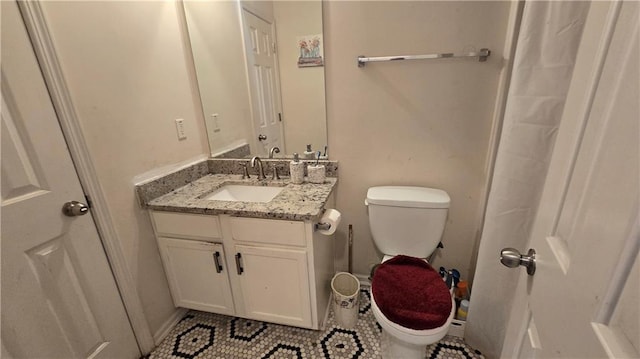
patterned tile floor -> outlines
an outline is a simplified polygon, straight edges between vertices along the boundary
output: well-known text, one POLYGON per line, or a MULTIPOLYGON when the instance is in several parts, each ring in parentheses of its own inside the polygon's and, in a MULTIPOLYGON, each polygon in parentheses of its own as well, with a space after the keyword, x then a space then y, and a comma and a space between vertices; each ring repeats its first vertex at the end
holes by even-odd
MULTIPOLYGON (((380 357, 379 344, 380 328, 371 311, 368 287, 361 290, 358 322, 354 331, 338 327, 331 311, 325 331, 316 331, 190 310, 166 338, 148 357, 155 359, 174 358, 189 359, 193 358, 222 359, 300 359, 372 359, 380 357)), ((448 336, 439 342, 426 348, 425 359, 446 359, 453 358, 467 359, 484 358, 481 353, 467 346, 460 338, 448 336)))

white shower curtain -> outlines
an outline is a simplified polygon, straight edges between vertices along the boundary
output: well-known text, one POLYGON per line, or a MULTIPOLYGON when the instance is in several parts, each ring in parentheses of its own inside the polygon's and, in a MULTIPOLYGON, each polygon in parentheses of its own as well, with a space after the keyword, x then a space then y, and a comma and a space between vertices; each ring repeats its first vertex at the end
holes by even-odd
POLYGON ((498 149, 480 244, 465 337, 468 343, 481 351, 487 358, 498 358, 501 352, 519 271, 506 268, 499 263, 499 251, 505 247, 514 247, 526 253, 532 221, 535 217, 539 201, 573 69, 577 51, 589 6, 589 2, 540 2, 532 1, 525 3, 520 26, 498 149))

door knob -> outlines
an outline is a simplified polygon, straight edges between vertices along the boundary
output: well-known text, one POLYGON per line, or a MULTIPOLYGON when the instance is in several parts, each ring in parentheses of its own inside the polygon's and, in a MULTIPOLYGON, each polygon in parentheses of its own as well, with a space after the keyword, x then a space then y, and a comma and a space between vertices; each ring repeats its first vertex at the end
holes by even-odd
POLYGON ((262 134, 259 134, 258 139, 259 141, 263 141, 267 139, 267 136, 262 134))
POLYGON ((62 208, 62 212, 67 216, 72 217, 84 215, 88 212, 89 208, 88 206, 80 202, 76 201, 69 201, 64 204, 62 208))
POLYGON ((522 255, 517 249, 511 248, 505 248, 501 251, 500 258, 501 263, 507 267, 511 268, 515 268, 519 266, 523 266, 527 268, 527 274, 533 276, 536 269, 535 258, 536 253, 534 249, 529 249, 527 255, 522 255))

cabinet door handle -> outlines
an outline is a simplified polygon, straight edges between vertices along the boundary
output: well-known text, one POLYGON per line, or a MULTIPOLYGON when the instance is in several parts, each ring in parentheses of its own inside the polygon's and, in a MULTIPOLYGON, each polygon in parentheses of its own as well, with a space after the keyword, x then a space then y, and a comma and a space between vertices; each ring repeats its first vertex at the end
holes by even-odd
POLYGON ((223 268, 221 264, 220 263, 220 252, 216 251, 217 252, 213 253, 214 265, 215 263, 216 271, 217 273, 221 273, 223 270, 223 268))
POLYGON ((242 274, 244 270, 241 262, 242 258, 240 253, 237 253, 235 256, 237 272, 238 276, 242 274))

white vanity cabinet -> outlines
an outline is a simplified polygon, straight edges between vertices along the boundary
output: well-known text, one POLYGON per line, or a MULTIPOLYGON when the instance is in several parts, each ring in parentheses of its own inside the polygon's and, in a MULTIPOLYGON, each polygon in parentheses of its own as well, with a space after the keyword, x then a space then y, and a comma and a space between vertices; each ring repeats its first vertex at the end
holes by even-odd
POLYGON ((181 307, 230 315, 236 314, 235 312, 229 279, 227 272, 229 268, 224 261, 224 250, 222 244, 181 239, 158 237, 159 248, 175 305, 181 307))
POLYGON ((306 251, 287 249, 260 247, 254 246, 236 245, 234 251, 236 256, 241 256, 242 273, 238 277, 239 286, 242 294, 239 298, 246 317, 259 320, 303 327, 311 327, 311 307, 309 291, 309 275, 306 251))
POLYGON ((325 317, 329 302, 330 280, 333 273, 333 242, 331 237, 323 236, 313 231, 313 224, 309 221, 295 221, 254 218, 176 213, 170 212, 150 211, 161 255, 175 305, 181 307, 312 329, 319 329, 325 317))
POLYGON ((256 319, 290 325, 305 327, 312 327, 312 316, 310 294, 310 275, 307 245, 304 222, 234 217, 230 217, 229 222, 234 251, 238 267, 237 273, 239 286, 242 293, 242 302, 239 309, 244 311, 245 316, 256 319))
POLYGON ((226 263, 220 223, 218 216, 210 216, 154 211, 151 216, 153 221, 159 249, 175 306, 223 314, 234 315, 235 311, 229 276, 229 268, 226 263))

